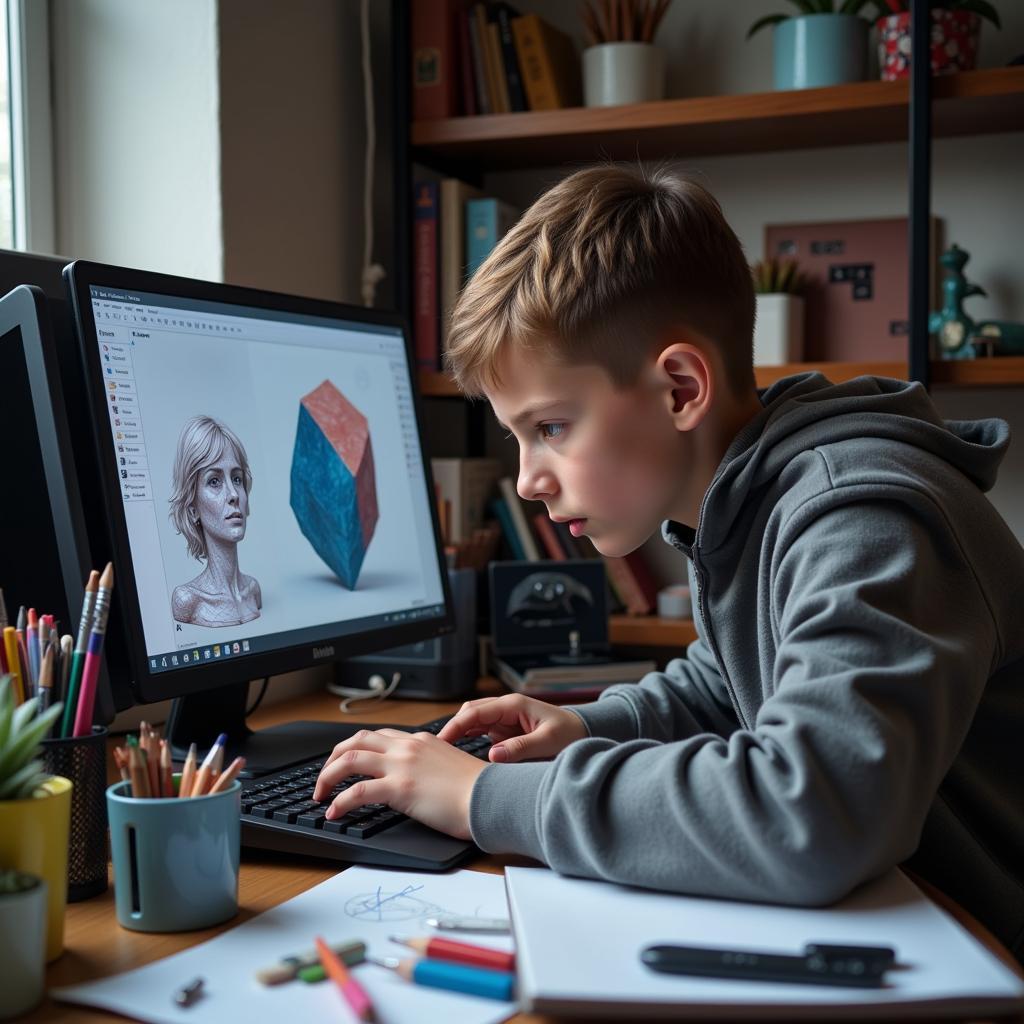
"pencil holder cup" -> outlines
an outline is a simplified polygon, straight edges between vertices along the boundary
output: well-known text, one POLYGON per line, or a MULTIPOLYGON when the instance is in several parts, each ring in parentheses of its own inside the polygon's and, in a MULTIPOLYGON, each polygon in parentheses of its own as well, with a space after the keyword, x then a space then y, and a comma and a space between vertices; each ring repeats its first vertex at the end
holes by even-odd
POLYGON ((125 928, 145 932, 171 932, 201 929, 221 923, 236 915, 240 848, 240 784, 237 780, 224 792, 200 797, 135 799, 129 796, 130 783, 119 782, 106 790, 118 922, 125 928))
POLYGON ((46 882, 47 923, 46 934, 46 960, 50 963, 63 953, 64 927, 67 887, 68 843, 72 788, 71 780, 54 775, 45 781, 36 795, 30 798, 0 802, 0 865, 39 876, 46 882))
POLYGON ((48 773, 70 779, 73 783, 68 857, 67 902, 80 901, 105 892, 108 884, 108 853, 106 799, 106 750, 107 728, 94 725, 92 735, 63 739, 47 739, 42 742, 44 766, 48 773))
POLYGON ((47 886, 44 880, 28 873, 0 869, 0 1021, 26 1014, 42 1000, 45 987, 45 956, 47 932, 47 886))

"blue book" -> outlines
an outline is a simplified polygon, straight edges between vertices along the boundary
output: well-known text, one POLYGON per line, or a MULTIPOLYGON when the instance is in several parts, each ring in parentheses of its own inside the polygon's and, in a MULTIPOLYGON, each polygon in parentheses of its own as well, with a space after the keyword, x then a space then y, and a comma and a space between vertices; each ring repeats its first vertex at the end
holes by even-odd
POLYGON ((466 200, 466 245, 467 277, 471 277, 518 218, 519 212, 516 208, 496 198, 480 198, 466 200))
POLYGON ((495 516, 499 520, 503 533, 515 559, 525 561, 526 557, 506 503, 503 498, 494 498, 490 506, 495 516))

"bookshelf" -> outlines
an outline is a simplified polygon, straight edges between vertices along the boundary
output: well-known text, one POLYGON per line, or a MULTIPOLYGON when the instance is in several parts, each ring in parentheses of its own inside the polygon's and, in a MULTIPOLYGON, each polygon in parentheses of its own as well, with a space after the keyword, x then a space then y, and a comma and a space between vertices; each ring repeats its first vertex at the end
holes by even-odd
POLYGON ((680 655, 684 647, 695 640, 697 636, 694 623, 687 619, 666 619, 655 616, 638 616, 612 615, 609 620, 611 643, 618 646, 671 647, 679 648, 680 655))

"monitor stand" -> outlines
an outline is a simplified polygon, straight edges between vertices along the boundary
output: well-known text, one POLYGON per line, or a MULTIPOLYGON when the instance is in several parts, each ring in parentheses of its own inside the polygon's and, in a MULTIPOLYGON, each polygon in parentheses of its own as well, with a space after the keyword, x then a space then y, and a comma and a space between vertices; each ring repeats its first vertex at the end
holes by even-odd
POLYGON ((190 743, 195 743, 202 758, 221 732, 226 734, 225 767, 237 756, 244 756, 247 762, 242 777, 258 777, 329 753, 336 743, 354 734, 363 724, 314 721, 299 721, 253 731, 245 724, 249 684, 243 682, 177 698, 173 701, 165 732, 171 744, 173 760, 180 762, 185 759, 190 743))

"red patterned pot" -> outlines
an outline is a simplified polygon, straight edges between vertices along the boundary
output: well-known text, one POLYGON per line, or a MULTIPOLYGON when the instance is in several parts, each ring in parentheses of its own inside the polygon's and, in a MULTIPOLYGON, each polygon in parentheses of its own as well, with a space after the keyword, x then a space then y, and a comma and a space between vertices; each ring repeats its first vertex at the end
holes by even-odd
MULTIPOLYGON (((932 75, 975 69, 981 20, 973 11, 937 9, 931 9, 932 24, 930 49, 932 75)), ((878 49, 881 80, 893 80, 909 76, 911 45, 910 12, 906 11, 882 17, 876 23, 879 35, 878 49)))

